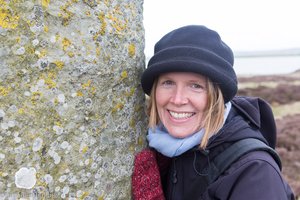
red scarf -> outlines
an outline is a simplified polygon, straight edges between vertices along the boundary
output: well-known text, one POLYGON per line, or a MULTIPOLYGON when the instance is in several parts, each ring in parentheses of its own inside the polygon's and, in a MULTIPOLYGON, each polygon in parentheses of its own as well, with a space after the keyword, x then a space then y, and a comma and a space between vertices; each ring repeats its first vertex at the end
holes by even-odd
POLYGON ((165 200, 161 182, 160 172, 165 171, 168 167, 170 159, 155 151, 150 149, 145 149, 137 154, 135 157, 134 166, 132 177, 132 190, 133 200, 165 200))

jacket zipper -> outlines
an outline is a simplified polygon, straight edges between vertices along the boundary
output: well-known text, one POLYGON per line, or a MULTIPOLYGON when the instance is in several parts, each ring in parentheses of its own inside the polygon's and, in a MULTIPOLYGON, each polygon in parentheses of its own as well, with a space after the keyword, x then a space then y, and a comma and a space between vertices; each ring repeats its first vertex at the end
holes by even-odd
POLYGON ((172 183, 171 194, 171 199, 176 199, 174 198, 175 196, 175 189, 174 191, 175 185, 176 185, 178 180, 177 177, 176 161, 177 158, 174 158, 172 162, 173 162, 173 169, 171 177, 172 181, 171 179, 172 183))

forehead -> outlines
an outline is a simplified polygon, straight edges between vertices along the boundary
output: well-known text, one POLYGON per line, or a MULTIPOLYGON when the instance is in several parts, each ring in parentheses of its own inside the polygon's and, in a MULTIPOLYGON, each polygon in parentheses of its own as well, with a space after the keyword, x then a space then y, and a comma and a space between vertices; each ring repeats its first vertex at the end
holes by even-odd
POLYGON ((175 79, 177 78, 183 80, 183 79, 185 80, 187 79, 192 80, 205 81, 206 79, 206 77, 200 74, 192 72, 167 72, 169 73, 164 73, 159 76, 159 79, 164 78, 170 78, 175 79))

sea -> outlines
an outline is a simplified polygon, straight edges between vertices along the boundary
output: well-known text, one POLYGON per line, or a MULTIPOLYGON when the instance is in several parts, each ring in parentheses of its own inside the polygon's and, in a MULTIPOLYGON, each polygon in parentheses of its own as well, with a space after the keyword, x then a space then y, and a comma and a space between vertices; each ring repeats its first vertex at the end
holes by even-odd
POLYGON ((237 75, 247 76, 260 75, 269 75, 284 74, 291 73, 295 71, 300 70, 300 55, 296 55, 288 56, 285 55, 281 56, 261 56, 239 57, 235 57, 234 66, 235 72, 236 70, 237 75))
MULTIPOLYGON (((237 75, 245 76, 264 75, 271 75, 286 74, 294 72, 300 69, 300 48, 295 50, 279 51, 254 52, 239 52, 234 55, 234 68, 237 75)), ((146 65, 150 58, 147 55, 146 60, 146 65)))

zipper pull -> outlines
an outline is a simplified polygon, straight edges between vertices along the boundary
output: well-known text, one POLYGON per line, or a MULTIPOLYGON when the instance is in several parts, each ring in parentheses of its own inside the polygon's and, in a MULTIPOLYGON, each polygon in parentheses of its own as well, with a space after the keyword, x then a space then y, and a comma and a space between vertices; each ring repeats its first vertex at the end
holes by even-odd
POLYGON ((176 184, 177 182, 177 172, 178 171, 174 170, 173 175, 173 184, 176 184))

